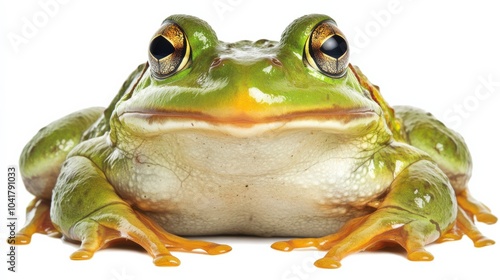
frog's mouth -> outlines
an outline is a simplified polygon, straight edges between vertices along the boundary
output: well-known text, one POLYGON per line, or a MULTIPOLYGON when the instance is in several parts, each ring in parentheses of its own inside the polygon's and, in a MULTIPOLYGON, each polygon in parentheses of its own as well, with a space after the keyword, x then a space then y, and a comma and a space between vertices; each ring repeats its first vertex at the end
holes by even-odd
POLYGON ((177 111, 128 110, 119 115, 120 123, 134 132, 142 134, 159 134, 177 131, 192 131, 201 130, 218 132, 239 137, 249 137, 264 134, 268 132, 278 132, 288 130, 319 130, 332 133, 340 133, 351 134, 366 133, 367 129, 380 121, 381 115, 372 109, 355 108, 342 110, 336 109, 328 110, 300 111, 274 116, 267 116, 253 117, 246 114, 218 117, 201 112, 177 111))

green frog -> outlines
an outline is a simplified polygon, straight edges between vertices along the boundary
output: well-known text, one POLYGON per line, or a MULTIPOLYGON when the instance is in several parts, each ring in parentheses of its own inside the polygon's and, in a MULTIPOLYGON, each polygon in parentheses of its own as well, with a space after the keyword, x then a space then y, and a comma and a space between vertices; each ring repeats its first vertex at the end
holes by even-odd
POLYGON ((148 61, 133 71, 108 107, 84 109, 57 120, 39 131, 21 153, 20 168, 25 186, 35 197, 28 207, 26 226, 14 237, 15 244, 28 244, 35 232, 81 242, 80 248, 71 255, 71 259, 90 259, 97 250, 125 239, 134 241, 148 251, 157 266, 176 266, 181 263, 170 251, 202 250, 211 255, 225 253, 231 250, 230 246, 190 238, 190 236, 227 235, 284 236, 294 238, 272 244, 272 248, 284 251, 307 247, 329 251, 314 264, 323 268, 338 268, 343 257, 356 252, 398 243, 405 249, 410 260, 432 260, 434 256, 423 248, 430 243, 461 238, 465 234, 479 247, 495 243, 475 228, 474 219, 491 224, 498 220, 486 206, 473 198, 467 188, 471 173, 471 157, 463 138, 426 112, 412 107, 391 107, 359 69, 349 63, 349 44, 335 21, 328 16, 314 14, 298 18, 287 27, 279 41, 260 40, 222 43, 208 24, 200 19, 185 15, 174 15, 167 18, 149 42, 148 61))

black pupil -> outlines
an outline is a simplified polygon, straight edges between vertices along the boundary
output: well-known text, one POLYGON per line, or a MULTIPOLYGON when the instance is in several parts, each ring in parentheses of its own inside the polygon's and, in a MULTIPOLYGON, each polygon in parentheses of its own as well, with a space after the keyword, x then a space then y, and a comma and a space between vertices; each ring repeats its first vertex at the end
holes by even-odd
POLYGON ((341 36, 335 35, 325 40, 319 49, 325 54, 329 56, 337 59, 339 58, 346 53, 347 49, 347 42, 341 36))
POLYGON ((174 46, 166 39, 163 36, 159 36, 154 39, 153 40, 150 45, 150 51, 153 56, 157 59, 161 59, 173 53, 175 50, 174 46))

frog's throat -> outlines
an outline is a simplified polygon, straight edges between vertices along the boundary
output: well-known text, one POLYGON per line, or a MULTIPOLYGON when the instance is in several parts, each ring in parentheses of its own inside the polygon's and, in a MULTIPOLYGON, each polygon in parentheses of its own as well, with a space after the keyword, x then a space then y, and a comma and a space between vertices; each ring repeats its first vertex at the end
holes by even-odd
POLYGON ((139 112, 129 111, 124 113, 119 116, 119 120, 122 126, 134 132, 142 134, 159 134, 185 130, 194 131, 211 131, 239 137, 249 137, 261 135, 270 132, 277 132, 291 130, 318 130, 332 133, 357 134, 366 133, 367 129, 375 125, 381 121, 381 116, 374 111, 369 109, 355 109, 351 110, 334 110, 300 111, 277 116, 257 118, 250 117, 246 115, 232 116, 229 118, 219 118, 201 113, 191 112, 170 111, 152 112, 139 112))

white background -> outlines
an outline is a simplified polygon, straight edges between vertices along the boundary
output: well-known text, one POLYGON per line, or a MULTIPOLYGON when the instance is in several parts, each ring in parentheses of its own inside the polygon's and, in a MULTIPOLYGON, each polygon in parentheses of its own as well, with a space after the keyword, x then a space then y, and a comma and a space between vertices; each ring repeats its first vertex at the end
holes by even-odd
MULTIPOLYGON (((95 105, 106 106, 113 97, 130 71, 145 60, 149 40, 164 18, 173 13, 187 13, 205 19, 224 41, 265 38, 278 40, 281 33, 292 20, 307 13, 326 13, 333 17, 349 39, 353 50, 351 62, 359 66, 372 81, 380 86, 385 97, 391 104, 409 104, 427 109, 464 136, 474 157, 474 175, 469 185, 474 195, 492 208, 494 213, 500 216, 498 170, 500 155, 498 140, 500 97, 500 81, 498 28, 500 23, 496 1, 423 1, 391 0, 363 1, 327 1, 323 0, 291 1, 210 0, 206 1, 89 1, 67 0, 48 12, 40 5, 51 0, 1 1, 0 95, 1 177, 6 186, 7 165, 17 164, 19 154, 25 143, 44 125, 75 110, 95 105), (35 24, 36 29, 26 33, 28 22, 35 24), (490 87, 485 87, 481 80, 490 80, 490 87), (16 36, 17 44, 11 41, 16 36)), ((46 278, 126 280, 159 277, 166 279, 316 279, 425 279, 458 280, 473 279, 481 272, 480 279, 498 279, 498 261, 500 257, 500 244, 476 250, 468 239, 427 247, 435 256, 434 262, 420 263, 407 261, 402 253, 361 253, 347 257, 339 270, 321 270, 312 266, 312 261, 323 254, 313 250, 285 253, 268 248, 275 239, 220 237, 209 239, 233 245, 232 253, 218 256, 182 253, 175 254, 183 262, 178 268, 159 268, 154 266, 150 257, 140 250, 108 249, 99 252, 89 261, 70 261, 68 257, 78 245, 36 234, 29 246, 18 247, 18 273, 7 272, 7 244, 0 241, 0 272, 12 279, 46 278)), ((19 181, 18 202, 19 223, 24 222, 24 209, 31 198, 19 181)), ((7 239, 6 216, 6 190, 2 187, 1 198, 1 240, 7 239)), ((488 226, 480 224, 480 229, 488 236, 500 242, 500 225, 488 226)))

